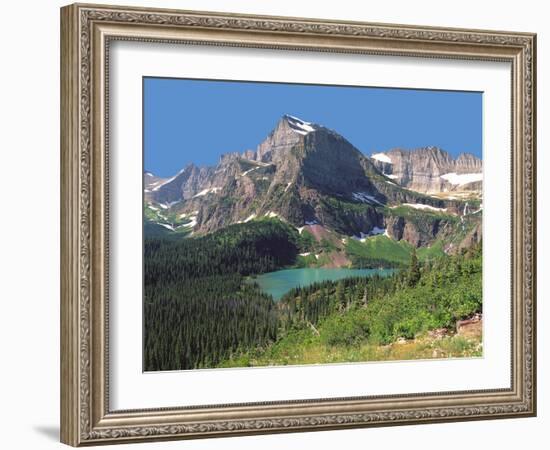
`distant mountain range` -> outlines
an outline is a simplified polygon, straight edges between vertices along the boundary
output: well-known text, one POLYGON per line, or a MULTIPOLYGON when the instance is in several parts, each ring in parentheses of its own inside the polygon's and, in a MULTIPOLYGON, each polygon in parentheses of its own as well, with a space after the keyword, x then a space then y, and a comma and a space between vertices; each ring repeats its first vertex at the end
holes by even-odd
POLYGON ((437 240, 446 242, 449 250, 478 241, 481 237, 482 160, 466 152, 454 159, 444 150, 434 147, 409 150, 395 149, 367 157, 341 135, 330 129, 286 114, 278 122, 273 130, 255 150, 221 155, 218 165, 211 167, 199 167, 191 163, 169 179, 160 178, 149 172, 144 173, 144 190, 146 231, 181 232, 199 234, 209 233, 235 223, 245 223, 262 218, 277 218, 290 224, 299 230, 308 229, 317 237, 323 235, 336 242, 350 238, 363 239, 381 233, 394 240, 404 240, 417 247, 428 246, 437 240), (461 235, 460 243, 454 236, 461 235))

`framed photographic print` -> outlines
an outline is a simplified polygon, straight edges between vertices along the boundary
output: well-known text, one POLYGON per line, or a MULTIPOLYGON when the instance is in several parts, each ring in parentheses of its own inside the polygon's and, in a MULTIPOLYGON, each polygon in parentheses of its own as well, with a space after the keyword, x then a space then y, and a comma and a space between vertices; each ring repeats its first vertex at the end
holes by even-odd
POLYGON ((62 313, 61 440, 73 446, 99 444, 528 416, 536 415, 535 286, 535 34, 455 29, 76 4, 61 9, 62 313))

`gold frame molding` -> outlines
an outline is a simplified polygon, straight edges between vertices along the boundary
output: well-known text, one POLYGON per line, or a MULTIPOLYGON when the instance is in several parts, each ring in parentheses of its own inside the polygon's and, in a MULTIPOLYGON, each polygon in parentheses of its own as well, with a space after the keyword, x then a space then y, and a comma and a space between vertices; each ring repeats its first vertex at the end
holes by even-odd
POLYGON ((536 35, 528 33, 425 27, 220 13, 75 4, 61 8, 61 442, 75 446, 157 440, 335 429, 361 427, 534 416, 536 412, 536 210, 535 133, 536 35), (109 43, 113 40, 127 40, 351 53, 416 56, 420 57, 507 61, 512 66, 512 234, 512 358, 511 362, 512 382, 510 389, 313 400, 148 410, 110 411, 108 392, 108 305, 107 296, 108 214, 108 115, 107 104, 109 43))

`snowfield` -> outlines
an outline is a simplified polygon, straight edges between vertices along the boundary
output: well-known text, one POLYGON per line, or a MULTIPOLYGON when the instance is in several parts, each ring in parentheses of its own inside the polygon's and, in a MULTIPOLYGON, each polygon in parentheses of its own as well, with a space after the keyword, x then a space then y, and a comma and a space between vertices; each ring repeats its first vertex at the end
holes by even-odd
POLYGON ((157 191, 163 186, 171 182, 185 170, 185 168, 183 169, 181 169, 177 174, 170 178, 166 180, 162 180, 151 185, 153 191, 157 191))
POLYGON ((190 218, 189 216, 190 222, 181 225, 177 228, 185 227, 186 228, 194 228, 197 224, 197 217, 195 216, 191 216, 190 218))
POLYGON ((292 130, 302 135, 306 135, 310 132, 315 131, 315 128, 311 124, 311 123, 290 115, 286 115, 288 121, 291 126, 292 130))
POLYGON ((247 175, 251 172, 255 170, 259 169, 259 167, 256 167, 252 168, 240 174, 241 177, 243 177, 247 175))
POLYGON ((370 232, 370 233, 368 234, 373 235, 385 234, 386 230, 385 228, 380 228, 375 226, 370 232))
POLYGON ((201 191, 193 196, 193 198, 200 197, 206 195, 210 193, 216 193, 218 192, 223 188, 219 187, 211 187, 213 188, 208 188, 201 191))
MULTIPOLYGON (((448 210, 445 208, 439 208, 428 205, 423 204, 419 204, 403 203, 403 206, 407 206, 415 209, 424 210, 438 211, 442 212, 446 212, 448 210)), ((394 208, 396 207, 391 207, 394 208)))
POLYGON ((375 203, 379 205, 383 204, 374 197, 373 196, 363 192, 354 192, 353 194, 352 192, 352 197, 356 200, 361 202, 366 203, 372 204, 375 203))
POLYGON ((483 180, 483 173, 475 173, 459 174, 452 172, 454 173, 449 173, 439 176, 443 179, 449 182, 454 185, 463 185, 474 182, 481 181, 483 180))
POLYGON ((383 153, 372 154, 371 158, 382 162, 392 164, 392 162, 388 155, 384 153, 383 153))
POLYGON ((244 158, 248 161, 252 163, 257 165, 258 167, 256 168, 262 167, 266 167, 272 165, 272 163, 267 163, 260 161, 254 160, 256 159, 244 158))
POLYGON ((359 236, 352 236, 352 239, 357 240, 361 242, 366 242, 366 240, 370 237, 376 236, 379 235, 384 235, 388 237, 389 237, 389 235, 386 229, 375 226, 369 233, 365 233, 361 232, 359 236))
POLYGON ((163 209, 168 209, 174 205, 180 203, 181 201, 182 200, 178 200, 176 201, 164 203, 159 203, 159 206, 163 209))

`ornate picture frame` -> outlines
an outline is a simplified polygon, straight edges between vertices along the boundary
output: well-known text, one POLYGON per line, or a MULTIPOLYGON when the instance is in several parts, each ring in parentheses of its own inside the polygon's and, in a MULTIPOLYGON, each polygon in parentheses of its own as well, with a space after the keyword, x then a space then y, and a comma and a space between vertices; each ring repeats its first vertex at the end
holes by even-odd
POLYGON ((441 28, 218 13, 75 4, 61 8, 61 441, 72 446, 254 434, 519 417, 536 416, 536 220, 536 35, 528 33, 441 28), (130 410, 113 410, 110 406, 109 373, 109 214, 109 85, 108 72, 110 44, 116 41, 127 41, 210 45, 214 46, 415 57, 471 61, 503 61, 511 64, 512 158, 511 189, 511 384, 509 388, 337 398, 218 405, 130 410))

